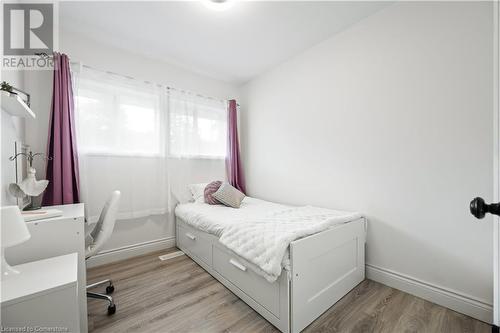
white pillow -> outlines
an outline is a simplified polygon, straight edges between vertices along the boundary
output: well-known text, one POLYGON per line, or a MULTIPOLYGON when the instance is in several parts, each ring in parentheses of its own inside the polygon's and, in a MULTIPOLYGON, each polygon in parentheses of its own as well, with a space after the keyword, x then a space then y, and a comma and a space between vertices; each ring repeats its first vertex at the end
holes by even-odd
POLYGON ((198 184, 192 184, 188 185, 188 189, 190 190, 192 197, 193 201, 199 203, 204 203, 204 190, 208 183, 200 183, 198 184))

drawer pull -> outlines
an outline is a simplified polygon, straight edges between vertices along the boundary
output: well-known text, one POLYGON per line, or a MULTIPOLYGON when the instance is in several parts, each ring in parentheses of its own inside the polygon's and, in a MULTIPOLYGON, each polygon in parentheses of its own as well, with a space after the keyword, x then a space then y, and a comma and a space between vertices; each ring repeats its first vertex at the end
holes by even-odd
POLYGON ((230 259, 229 262, 230 263, 234 266, 243 271, 246 271, 247 268, 243 265, 237 261, 233 259, 230 259))
POLYGON ((192 240, 196 240, 196 236, 195 236, 190 233, 186 233, 185 236, 190 239, 192 240))

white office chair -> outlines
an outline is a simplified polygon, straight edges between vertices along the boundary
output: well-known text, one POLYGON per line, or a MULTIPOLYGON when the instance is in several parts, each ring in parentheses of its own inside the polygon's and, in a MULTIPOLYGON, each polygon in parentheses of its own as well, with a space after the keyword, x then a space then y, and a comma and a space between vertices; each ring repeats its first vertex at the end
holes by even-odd
MULTIPOLYGON (((98 222, 94 225, 90 225, 86 231, 86 259, 90 258, 98 252, 110 237, 113 231, 116 219, 121 193, 118 191, 114 191, 103 207, 98 222)), ((116 311, 116 306, 111 295, 115 289, 111 280, 107 279, 87 286, 87 293, 87 297, 92 298, 106 300, 109 302, 108 310, 108 314, 114 314, 116 311), (109 284, 106 288, 106 294, 101 294, 88 291, 91 287, 92 288, 103 284, 109 284)))

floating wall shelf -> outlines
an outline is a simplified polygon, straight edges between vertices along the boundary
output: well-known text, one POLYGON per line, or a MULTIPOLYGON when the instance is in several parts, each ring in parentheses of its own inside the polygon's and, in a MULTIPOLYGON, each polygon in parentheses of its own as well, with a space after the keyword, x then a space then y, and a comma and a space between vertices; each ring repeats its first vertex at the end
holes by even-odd
POLYGON ((1 91, 1 106, 3 110, 10 114, 14 116, 23 117, 27 117, 36 118, 36 115, 30 108, 22 99, 21 97, 16 94, 10 93, 6 91, 1 91))

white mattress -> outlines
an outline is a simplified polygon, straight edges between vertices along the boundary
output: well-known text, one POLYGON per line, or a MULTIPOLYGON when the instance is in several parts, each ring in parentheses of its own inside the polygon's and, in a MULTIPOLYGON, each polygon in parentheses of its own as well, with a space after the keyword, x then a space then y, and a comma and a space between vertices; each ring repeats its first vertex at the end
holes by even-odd
POLYGON ((204 203, 199 203, 195 202, 191 203, 180 204, 176 207, 175 212, 176 216, 180 218, 185 222, 194 227, 201 230, 214 235, 220 237, 225 226, 229 224, 233 224, 251 218, 260 218, 270 213, 289 207, 288 206, 248 197, 245 197, 239 209, 232 208, 221 205, 211 205, 204 203))

